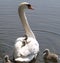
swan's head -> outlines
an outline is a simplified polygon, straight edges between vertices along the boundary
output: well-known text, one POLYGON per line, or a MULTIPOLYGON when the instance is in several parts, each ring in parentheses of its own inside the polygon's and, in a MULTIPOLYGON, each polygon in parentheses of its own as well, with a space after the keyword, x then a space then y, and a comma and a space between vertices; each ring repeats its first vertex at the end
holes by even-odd
POLYGON ((26 2, 22 2, 19 6, 20 9, 33 9, 31 5, 32 4, 30 4, 26 2))
POLYGON ((43 55, 51 53, 50 52, 50 50, 49 49, 45 49, 43 53, 43 55))

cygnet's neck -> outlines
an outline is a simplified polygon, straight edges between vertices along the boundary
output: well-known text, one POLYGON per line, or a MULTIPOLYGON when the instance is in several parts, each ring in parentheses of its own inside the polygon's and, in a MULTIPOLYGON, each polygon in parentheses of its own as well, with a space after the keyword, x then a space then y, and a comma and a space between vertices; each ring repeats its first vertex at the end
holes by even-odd
POLYGON ((35 36, 31 29, 29 25, 25 14, 24 9, 19 7, 18 11, 19 15, 20 18, 24 28, 25 32, 28 37, 32 37, 35 38, 35 36))

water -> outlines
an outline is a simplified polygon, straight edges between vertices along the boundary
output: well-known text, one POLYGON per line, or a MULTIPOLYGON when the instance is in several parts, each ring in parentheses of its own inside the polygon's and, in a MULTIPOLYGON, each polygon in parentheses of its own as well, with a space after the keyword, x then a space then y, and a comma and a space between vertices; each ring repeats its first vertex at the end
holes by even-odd
POLYGON ((1 63, 4 61, 2 60, 5 54, 7 54, 12 58, 13 51, 13 47, 12 46, 14 45, 16 38, 17 38, 24 35, 24 31, 21 23, 19 19, 18 12, 17 13, 19 3, 24 2, 22 1, 26 1, 30 3, 31 3, 35 10, 32 11, 28 10, 26 12, 29 23, 32 29, 35 34, 38 41, 40 45, 40 52, 38 57, 36 63, 43 63, 42 55, 42 51, 43 52, 45 48, 49 48, 52 52, 57 53, 59 56, 60 58, 60 48, 59 50, 60 46, 60 0, 37 0, 39 1, 35 0, 28 0, 30 1, 26 0, 21 1, 23 0, 0 0, 0 63, 1 63))

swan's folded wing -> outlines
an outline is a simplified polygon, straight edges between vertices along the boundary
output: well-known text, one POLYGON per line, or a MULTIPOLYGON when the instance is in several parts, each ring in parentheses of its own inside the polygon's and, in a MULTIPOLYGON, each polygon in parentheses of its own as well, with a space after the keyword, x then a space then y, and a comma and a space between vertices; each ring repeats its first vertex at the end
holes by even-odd
POLYGON ((31 54, 31 53, 28 47, 27 48, 27 44, 26 46, 22 47, 19 51, 21 55, 26 57, 27 56, 31 54))
POLYGON ((21 50, 22 44, 24 37, 21 37, 17 38, 15 42, 16 42, 14 46, 15 48, 15 49, 19 50, 20 48, 21 50))
POLYGON ((31 38, 29 38, 31 39, 27 41, 29 42, 29 41, 31 42, 27 44, 22 48, 20 49, 21 53, 23 56, 27 56, 32 54, 33 55, 37 54, 39 51, 39 45, 37 41, 35 39, 31 38))

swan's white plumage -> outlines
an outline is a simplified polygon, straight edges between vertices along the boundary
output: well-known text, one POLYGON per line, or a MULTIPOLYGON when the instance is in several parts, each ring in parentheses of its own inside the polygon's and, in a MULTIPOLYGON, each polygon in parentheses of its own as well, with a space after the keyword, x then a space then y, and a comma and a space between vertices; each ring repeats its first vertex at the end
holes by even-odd
POLYGON ((27 6, 27 4, 31 5, 30 4, 26 2, 22 2, 24 3, 21 3, 18 10, 20 18, 21 18, 21 22, 22 22, 25 32, 28 37, 27 40, 28 44, 24 44, 26 45, 22 47, 23 43, 22 43, 25 37, 19 37, 16 41, 15 45, 14 46, 14 55, 15 61, 24 61, 28 62, 32 60, 34 57, 35 59, 39 51, 39 46, 38 42, 35 37, 35 36, 30 27, 27 21, 27 19, 25 15, 24 10, 25 8, 29 8, 27 6))
POLYGON ((14 59, 17 61, 28 61, 32 60, 36 55, 37 57, 37 52, 39 52, 39 45, 35 39, 30 37, 27 39, 27 43, 28 41, 29 43, 25 45, 25 46, 21 48, 22 44, 22 39, 23 41, 24 37, 21 37, 16 40, 15 49, 15 53, 17 54, 16 58, 18 59, 14 59), (22 55, 24 57, 19 57, 22 55), (34 40, 33 41, 33 39, 34 39, 34 40), (17 57, 18 57, 19 58, 17 58, 17 57))
POLYGON ((23 3, 19 3, 21 4, 19 5, 30 4, 26 2, 21 2, 23 3))

